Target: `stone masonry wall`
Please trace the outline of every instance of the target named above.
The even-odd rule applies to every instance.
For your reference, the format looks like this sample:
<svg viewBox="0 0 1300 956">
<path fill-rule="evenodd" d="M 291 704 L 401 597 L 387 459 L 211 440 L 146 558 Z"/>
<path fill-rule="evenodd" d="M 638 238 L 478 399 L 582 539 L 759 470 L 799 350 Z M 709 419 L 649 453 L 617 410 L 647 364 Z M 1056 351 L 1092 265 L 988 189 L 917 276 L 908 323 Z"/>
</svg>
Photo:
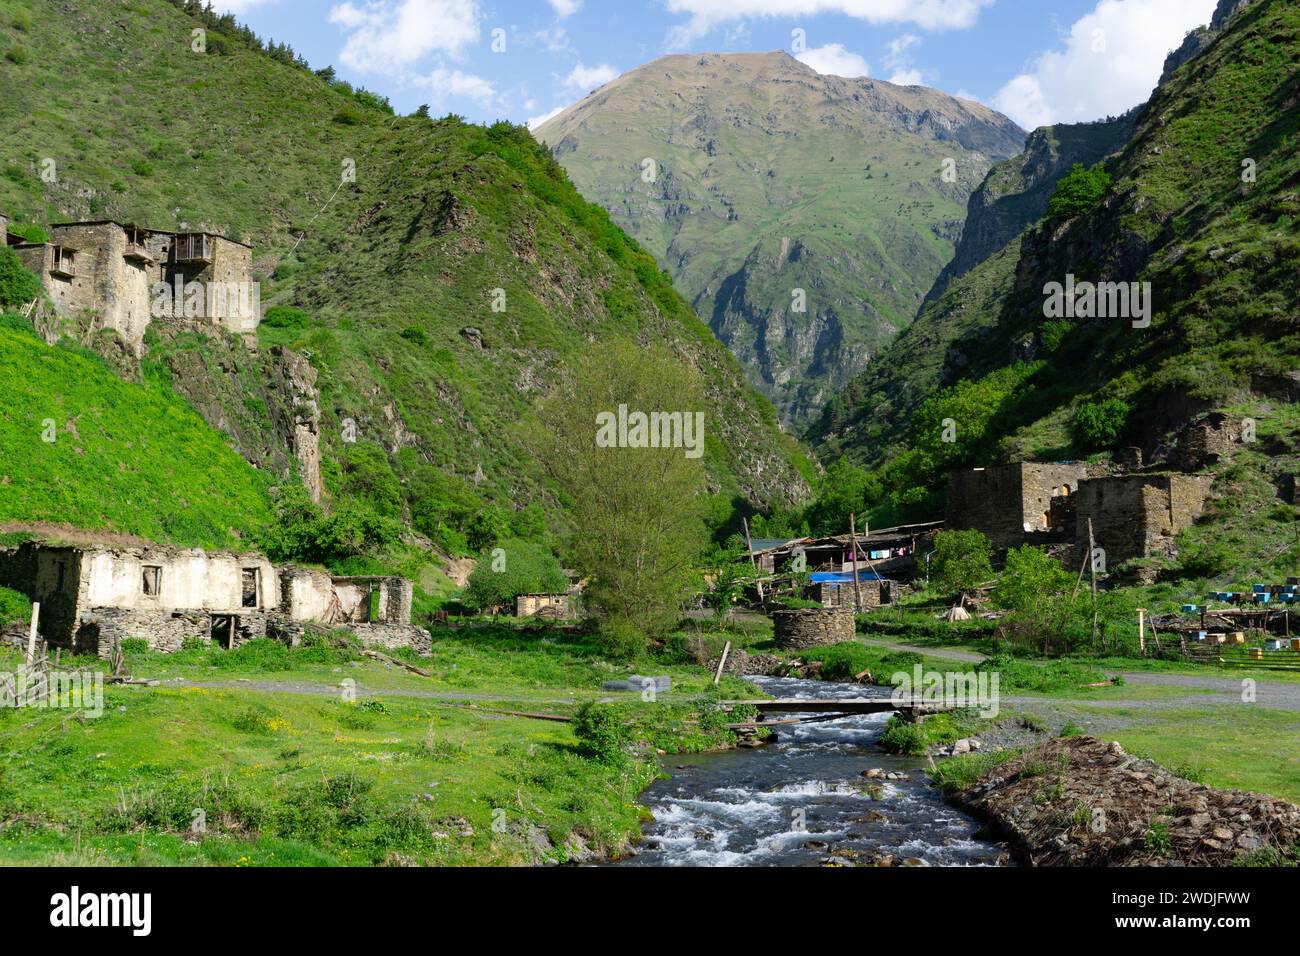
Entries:
<svg viewBox="0 0 1300 956">
<path fill-rule="evenodd" d="M 852 640 L 855 635 L 855 623 L 852 608 L 778 610 L 772 613 L 775 643 L 781 649 L 798 649 L 831 645 Z"/>
</svg>

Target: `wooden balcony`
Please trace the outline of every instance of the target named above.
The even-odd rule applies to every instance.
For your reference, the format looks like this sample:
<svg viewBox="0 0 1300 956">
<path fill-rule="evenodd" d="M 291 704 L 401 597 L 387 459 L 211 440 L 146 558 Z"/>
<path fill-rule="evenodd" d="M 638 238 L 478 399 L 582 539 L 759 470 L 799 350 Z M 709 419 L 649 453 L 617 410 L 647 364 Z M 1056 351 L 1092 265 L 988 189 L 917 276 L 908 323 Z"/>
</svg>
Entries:
<svg viewBox="0 0 1300 956">
<path fill-rule="evenodd" d="M 69 252 L 58 246 L 51 246 L 49 271 L 51 275 L 70 279 L 76 277 L 75 257 Z"/>
<path fill-rule="evenodd" d="M 211 237 L 200 234 L 176 235 L 173 250 L 174 260 L 178 262 L 199 262 L 210 263 L 213 259 L 214 244 Z"/>
<path fill-rule="evenodd" d="M 145 264 L 151 264 L 155 261 L 154 257 L 144 245 L 137 243 L 128 242 L 125 249 L 124 258 Z"/>
</svg>

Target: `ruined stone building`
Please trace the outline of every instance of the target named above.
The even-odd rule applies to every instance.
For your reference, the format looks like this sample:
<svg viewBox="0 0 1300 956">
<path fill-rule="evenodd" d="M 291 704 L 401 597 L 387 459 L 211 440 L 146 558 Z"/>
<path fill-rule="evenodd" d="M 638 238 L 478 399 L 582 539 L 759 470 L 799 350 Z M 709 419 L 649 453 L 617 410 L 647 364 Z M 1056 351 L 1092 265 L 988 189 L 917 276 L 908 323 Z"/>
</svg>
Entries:
<svg viewBox="0 0 1300 956">
<path fill-rule="evenodd" d="M 1090 519 L 1094 543 L 1104 550 L 1107 565 L 1112 567 L 1130 559 L 1173 554 L 1174 537 L 1193 523 L 1202 513 L 1212 481 L 1211 476 L 1164 473 L 1127 475 L 1092 479 L 1082 483 L 1076 497 L 1076 522 L 1074 534 L 1077 547 L 1086 548 Z"/>
<path fill-rule="evenodd" d="M 231 648 L 254 638 L 271 637 L 297 643 L 308 624 L 351 629 L 364 644 L 392 648 L 406 645 L 426 652 L 430 645 L 429 633 L 410 624 L 413 583 L 396 577 L 334 577 L 323 571 L 293 567 L 276 568 L 265 556 L 151 546 L 127 548 L 49 545 L 31 542 L 0 551 L 0 585 L 19 591 L 41 604 L 39 631 L 51 646 L 107 656 L 116 643 L 127 638 L 144 638 L 152 650 L 177 651 L 189 640 Z"/>
<path fill-rule="evenodd" d="M 981 468 L 959 470 L 950 473 L 945 527 L 949 530 L 979 530 L 987 536 L 995 548 L 1000 550 L 1018 546 L 1033 536 L 1068 533 L 1072 530 L 1068 522 L 1070 500 L 1087 478 L 1087 467 L 1078 463 L 1039 464 L 1035 463 L 1015 463 Z"/>
<path fill-rule="evenodd" d="M 260 321 L 260 296 L 251 274 L 251 245 L 206 232 L 174 233 L 104 220 L 51 225 L 49 242 L 31 243 L 15 235 L 5 238 L 26 267 L 37 275 L 58 316 L 90 319 L 92 330 L 113 329 L 138 351 L 149 323 L 158 319 L 185 320 L 199 328 L 218 327 L 247 338 L 254 334 Z M 174 291 L 162 294 L 162 284 Z"/>
<path fill-rule="evenodd" d="M 1072 562 L 1080 562 L 1087 547 L 1090 520 L 1095 544 L 1105 551 L 1107 564 L 1113 567 L 1129 559 L 1172 554 L 1174 538 L 1202 513 L 1213 477 L 1173 473 L 1140 473 L 1089 478 L 1084 465 L 1019 463 L 952 472 L 949 483 L 947 527 L 954 530 L 977 530 L 985 534 L 999 552 L 1025 544 L 1073 544 Z"/>
</svg>

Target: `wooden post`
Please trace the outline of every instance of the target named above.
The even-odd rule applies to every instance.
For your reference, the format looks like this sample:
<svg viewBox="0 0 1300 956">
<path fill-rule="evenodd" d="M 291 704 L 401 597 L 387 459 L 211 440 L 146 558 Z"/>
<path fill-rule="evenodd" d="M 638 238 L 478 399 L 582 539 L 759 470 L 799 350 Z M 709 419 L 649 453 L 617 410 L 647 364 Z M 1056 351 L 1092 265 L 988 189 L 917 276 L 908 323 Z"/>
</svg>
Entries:
<svg viewBox="0 0 1300 956">
<path fill-rule="evenodd" d="M 718 685 L 731 647 L 731 643 L 728 639 L 725 644 L 715 675 L 713 682 L 714 686 Z"/>
<path fill-rule="evenodd" d="M 1098 621 L 1096 571 L 1095 562 L 1095 543 L 1093 533 L 1092 519 L 1088 518 L 1089 547 L 1088 564 L 1090 570 L 1093 614 L 1092 625 L 1092 638 L 1094 649 L 1097 643 Z"/>
<path fill-rule="evenodd" d="M 742 516 L 742 522 L 744 530 L 747 547 L 751 561 L 751 565 L 757 574 L 761 575 L 754 553 L 747 518 Z M 756 581 L 758 595 L 761 602 L 765 600 L 763 586 L 761 580 Z"/>
<path fill-rule="evenodd" d="M 31 667 L 35 660 L 36 641 L 40 607 L 40 602 L 33 602 L 28 642 L 26 654 L 26 666 Z"/>
<path fill-rule="evenodd" d="M 861 606 L 860 587 L 858 575 L 856 526 L 856 514 L 850 514 L 850 532 L 852 552 L 852 565 L 854 592 L 855 614 L 861 614 Z"/>
<path fill-rule="evenodd" d="M 1143 656 L 1146 656 L 1145 643 L 1145 620 L 1146 608 L 1138 608 L 1138 621 L 1140 651 Z"/>
</svg>

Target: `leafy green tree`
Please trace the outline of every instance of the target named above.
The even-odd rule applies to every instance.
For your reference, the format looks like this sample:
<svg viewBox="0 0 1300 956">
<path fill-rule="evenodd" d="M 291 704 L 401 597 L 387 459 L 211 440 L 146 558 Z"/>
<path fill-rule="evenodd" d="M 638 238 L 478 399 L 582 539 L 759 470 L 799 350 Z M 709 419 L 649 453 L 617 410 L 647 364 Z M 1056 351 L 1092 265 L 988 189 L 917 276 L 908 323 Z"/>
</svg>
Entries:
<svg viewBox="0 0 1300 956">
<path fill-rule="evenodd" d="M 1083 451 L 1096 451 L 1110 449 L 1116 446 L 1126 430 L 1132 407 L 1116 397 L 1099 402 L 1091 402 L 1081 405 L 1075 414 L 1072 426 L 1072 432 L 1076 446 Z"/>
<path fill-rule="evenodd" d="M 415 470 L 408 480 L 408 498 L 412 524 L 415 529 L 456 553 L 464 553 L 470 550 L 464 531 L 472 517 L 482 505 L 480 497 L 463 477 L 445 472 L 431 466 L 421 466 Z"/>
<path fill-rule="evenodd" d="M 402 513 L 403 498 L 401 487 L 384 450 L 374 443 L 359 443 L 346 447 L 341 459 L 343 478 L 342 488 L 345 494 L 365 501 L 376 514 L 389 518 L 399 518 Z"/>
<path fill-rule="evenodd" d="M 353 557 L 390 546 L 400 539 L 398 523 L 356 505 L 344 504 L 331 514 L 326 514 L 320 506 L 312 502 L 305 488 L 296 484 L 280 487 L 275 498 L 275 519 L 257 536 L 260 547 L 275 561 L 296 561 L 308 563 L 327 563 Z"/>
<path fill-rule="evenodd" d="M 548 530 L 545 513 L 539 504 L 533 502 L 511 515 L 509 519 L 510 532 L 513 537 L 527 540 L 544 541 L 548 538 Z"/>
<path fill-rule="evenodd" d="M 500 605 L 511 604 L 519 595 L 562 593 L 567 590 L 568 580 L 558 560 L 548 548 L 535 542 L 507 539 L 481 558 L 470 575 L 466 592 L 467 603 L 480 609 Z"/>
<path fill-rule="evenodd" d="M 1075 217 L 1096 207 L 1112 185 L 1112 178 L 1100 164 L 1088 169 L 1080 163 L 1075 163 L 1071 171 L 1062 178 L 1048 204 L 1048 219 L 1055 222 Z"/>
<path fill-rule="evenodd" d="M 949 594 L 963 596 L 973 591 L 978 587 L 994 579 L 994 573 L 991 566 L 992 548 L 988 538 L 977 530 L 943 531 L 936 536 L 934 556 L 931 560 L 931 583 Z"/>
<path fill-rule="evenodd" d="M 598 441 L 598 425 L 622 405 L 632 412 L 682 412 L 692 422 L 713 405 L 704 398 L 698 378 L 660 346 L 625 341 L 611 343 L 581 358 L 574 370 L 538 408 L 543 428 L 537 429 L 537 457 L 563 494 L 573 530 L 568 551 L 577 569 L 589 582 L 584 599 L 612 622 L 624 622 L 651 635 L 661 635 L 678 620 L 684 601 L 696 581 L 694 565 L 704 551 L 705 474 L 702 457 L 690 457 L 686 447 L 630 447 L 627 441 Z"/>
<path fill-rule="evenodd" d="M 999 606 L 1028 621 L 1039 622 L 1061 619 L 1061 610 L 1074 586 L 1075 578 L 1061 566 L 1058 561 L 1040 549 L 1028 544 L 1008 551 L 1005 567 L 996 591 L 996 599 Z"/>
<path fill-rule="evenodd" d="M 17 307 L 26 305 L 43 294 L 39 278 L 26 268 L 13 250 L 0 243 L 0 306 Z"/>
<path fill-rule="evenodd" d="M 883 496 L 883 488 L 878 476 L 854 465 L 845 458 L 840 458 L 829 467 L 820 485 L 818 496 L 807 510 L 807 523 L 813 534 L 823 535 L 848 533 L 851 514 L 862 514 L 880 501 Z"/>
<path fill-rule="evenodd" d="M 499 541 L 509 536 L 511 532 L 510 519 L 504 510 L 495 504 L 488 504 L 479 510 L 470 521 L 466 529 L 469 546 L 477 552 L 493 546 Z"/>
</svg>

